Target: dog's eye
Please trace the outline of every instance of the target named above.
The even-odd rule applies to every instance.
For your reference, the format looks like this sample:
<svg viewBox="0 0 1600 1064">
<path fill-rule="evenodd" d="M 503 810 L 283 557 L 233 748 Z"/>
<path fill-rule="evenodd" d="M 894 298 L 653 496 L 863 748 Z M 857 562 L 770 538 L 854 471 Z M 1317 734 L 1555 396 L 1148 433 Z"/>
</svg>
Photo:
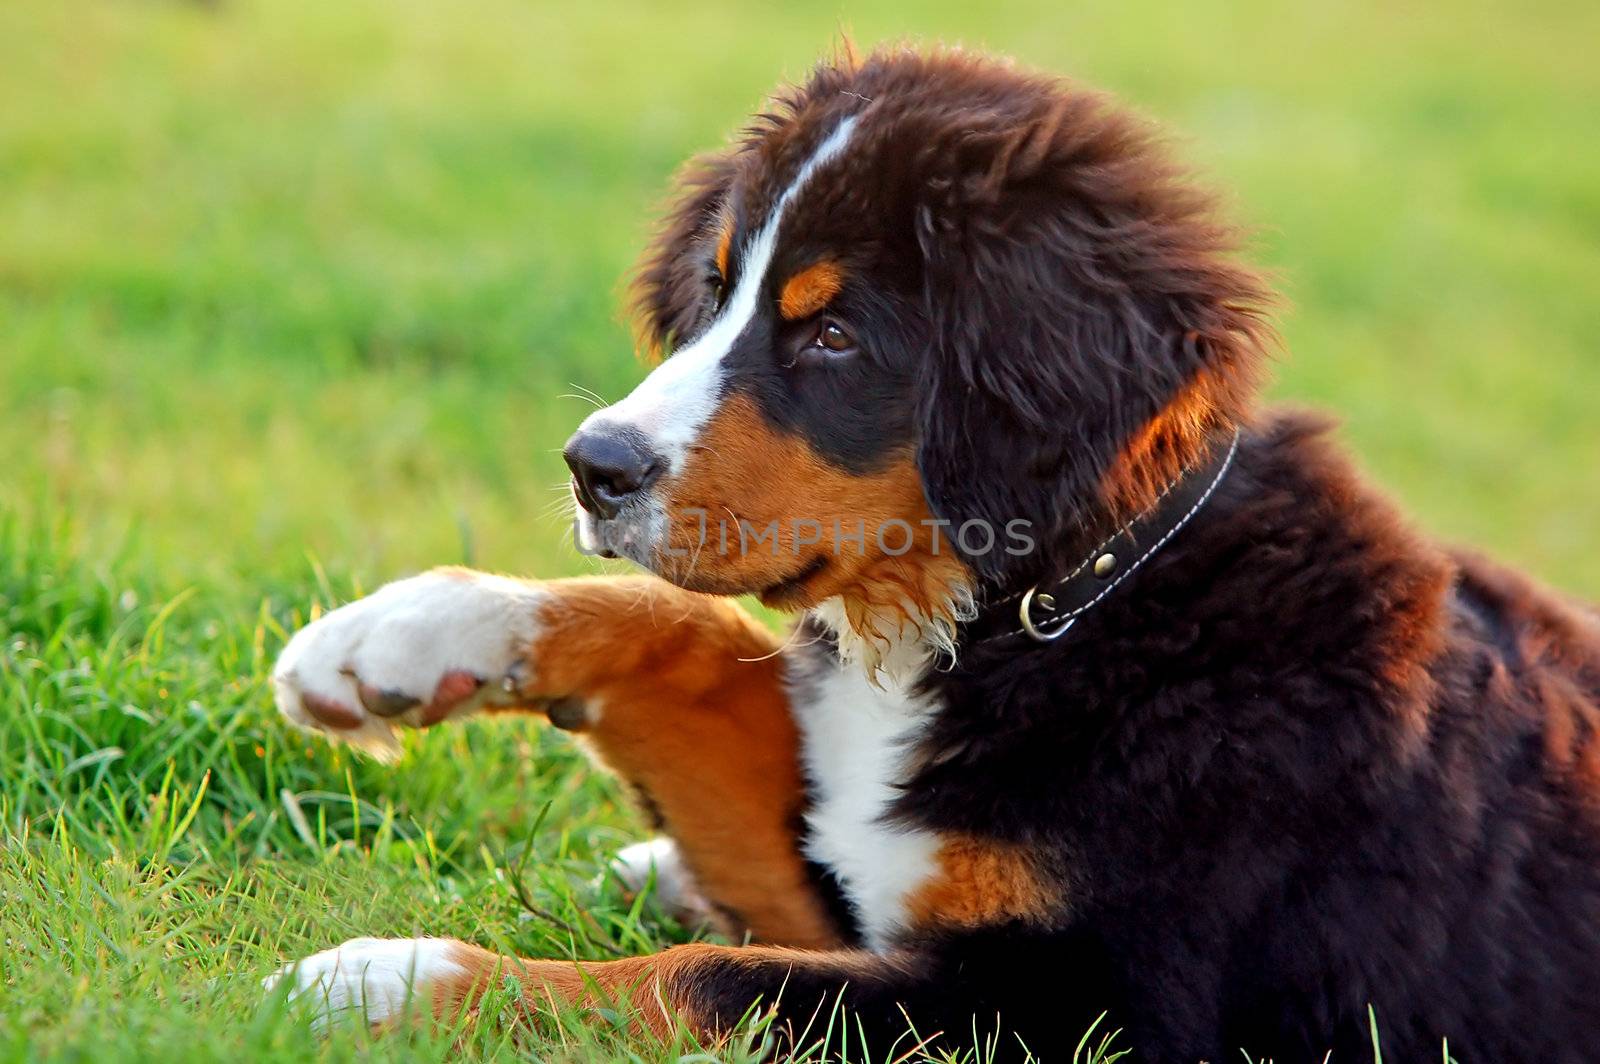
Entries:
<svg viewBox="0 0 1600 1064">
<path fill-rule="evenodd" d="M 831 320 L 824 320 L 821 324 L 813 345 L 832 354 L 842 354 L 854 350 L 856 340 L 838 322 Z"/>
<path fill-rule="evenodd" d="M 722 276 L 718 272 L 708 275 L 707 281 L 711 296 L 714 309 L 721 309 L 726 293 L 726 285 Z"/>
</svg>

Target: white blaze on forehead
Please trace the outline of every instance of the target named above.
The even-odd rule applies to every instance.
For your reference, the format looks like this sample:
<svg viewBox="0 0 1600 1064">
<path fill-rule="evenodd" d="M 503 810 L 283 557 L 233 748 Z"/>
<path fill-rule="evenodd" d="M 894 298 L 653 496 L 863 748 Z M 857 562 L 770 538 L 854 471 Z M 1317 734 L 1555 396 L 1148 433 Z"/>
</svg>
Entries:
<svg viewBox="0 0 1600 1064">
<path fill-rule="evenodd" d="M 776 245 L 778 232 L 786 208 L 816 171 L 843 151 L 857 122 L 854 116 L 844 119 L 808 159 L 776 203 L 764 226 L 745 247 L 737 286 L 709 329 L 662 363 L 624 399 L 589 416 L 580 428 L 587 430 L 629 428 L 641 432 L 674 473 L 680 471 L 691 444 L 714 411 L 725 375 L 723 360 L 753 319 Z"/>
</svg>

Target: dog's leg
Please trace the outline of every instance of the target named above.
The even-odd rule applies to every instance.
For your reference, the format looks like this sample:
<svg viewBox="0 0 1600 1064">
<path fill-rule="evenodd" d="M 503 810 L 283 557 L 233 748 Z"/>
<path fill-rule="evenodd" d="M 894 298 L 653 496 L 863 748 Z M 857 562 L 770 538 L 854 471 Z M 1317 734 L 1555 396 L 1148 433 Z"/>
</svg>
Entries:
<svg viewBox="0 0 1600 1064">
<path fill-rule="evenodd" d="M 796 731 L 787 706 L 776 637 L 730 601 L 694 594 L 649 577 L 524 581 L 446 568 L 391 584 L 312 623 L 293 637 L 273 673 L 279 706 L 292 720 L 383 754 L 395 750 L 394 727 L 423 727 L 475 713 L 520 710 L 544 713 L 556 726 L 572 732 L 632 788 L 646 812 L 672 841 L 623 851 L 619 871 L 638 886 L 654 867 L 660 885 L 680 890 L 675 903 L 693 909 L 692 880 L 733 927 L 762 941 L 817 948 L 838 944 L 839 935 L 807 872 L 795 837 L 803 800 Z"/>
<path fill-rule="evenodd" d="M 997 1016 L 984 1002 L 988 996 L 965 972 L 941 964 L 936 956 L 694 944 L 643 957 L 601 962 L 533 960 L 501 956 L 460 941 L 444 939 L 356 939 L 285 968 L 267 982 L 292 979 L 291 995 L 309 996 L 322 1024 L 346 1014 L 380 1026 L 393 1020 L 414 1000 L 413 1011 L 448 1018 L 474 1008 L 486 989 L 515 981 L 525 1007 L 532 1012 L 596 1006 L 625 1008 L 658 1037 L 669 1038 L 680 1022 L 701 1039 L 714 1041 L 731 1032 L 744 1017 L 774 1010 L 775 1030 L 784 1048 L 793 1051 L 818 1043 L 833 1028 L 830 1058 L 841 1053 L 840 1037 L 858 1054 L 863 1040 L 873 1059 L 900 1059 L 917 1046 L 959 1048 L 995 1029 Z M 830 1016 L 840 1005 L 849 1013 L 847 1023 Z"/>
</svg>

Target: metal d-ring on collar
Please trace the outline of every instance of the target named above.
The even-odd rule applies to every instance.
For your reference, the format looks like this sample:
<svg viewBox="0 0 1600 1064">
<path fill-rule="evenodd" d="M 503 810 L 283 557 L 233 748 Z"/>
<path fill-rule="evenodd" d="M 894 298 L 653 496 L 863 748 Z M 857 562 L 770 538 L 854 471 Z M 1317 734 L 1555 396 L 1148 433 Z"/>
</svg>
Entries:
<svg viewBox="0 0 1600 1064">
<path fill-rule="evenodd" d="M 1213 477 L 1185 512 L 1152 544 L 1135 560 L 1101 588 L 1092 598 L 1058 618 L 1047 618 L 1044 623 L 1060 622 L 1052 629 L 1043 628 L 1031 617 L 1035 602 L 1047 611 L 1055 608 L 1054 598 L 1035 584 L 1022 595 L 1019 606 L 1020 629 L 1010 635 L 1025 634 L 1039 643 L 1053 641 L 1066 633 L 1081 616 L 1103 599 L 1151 558 L 1174 536 L 1191 521 L 1212 496 L 1227 474 L 1236 455 L 1241 433 L 1236 429 Z M 1186 478 L 1181 476 L 1165 490 L 1152 507 L 1099 545 L 1069 575 L 1049 586 L 1058 587 L 1067 583 L 1092 566 L 1095 576 L 1105 579 L 1117 570 L 1120 559 L 1106 549 L 1116 541 L 1128 536 L 1135 524 L 1159 508 L 1161 502 Z"/>
</svg>

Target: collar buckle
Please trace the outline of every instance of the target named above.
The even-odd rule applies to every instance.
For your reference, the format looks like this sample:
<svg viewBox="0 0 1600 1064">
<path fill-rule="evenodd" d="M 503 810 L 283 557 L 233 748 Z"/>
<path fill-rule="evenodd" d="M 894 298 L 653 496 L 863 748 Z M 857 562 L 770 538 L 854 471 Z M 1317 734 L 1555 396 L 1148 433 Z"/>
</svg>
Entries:
<svg viewBox="0 0 1600 1064">
<path fill-rule="evenodd" d="M 1036 624 L 1031 615 L 1032 608 L 1036 602 L 1041 609 L 1051 612 L 1055 607 L 1055 602 L 1052 596 L 1047 593 L 1040 593 L 1037 584 L 1022 595 L 1019 607 L 1019 618 L 1023 632 L 1038 642 L 1050 642 L 1062 636 L 1077 621 L 1077 615 L 1069 616 L 1054 629 L 1047 631 L 1042 629 Z"/>
</svg>

